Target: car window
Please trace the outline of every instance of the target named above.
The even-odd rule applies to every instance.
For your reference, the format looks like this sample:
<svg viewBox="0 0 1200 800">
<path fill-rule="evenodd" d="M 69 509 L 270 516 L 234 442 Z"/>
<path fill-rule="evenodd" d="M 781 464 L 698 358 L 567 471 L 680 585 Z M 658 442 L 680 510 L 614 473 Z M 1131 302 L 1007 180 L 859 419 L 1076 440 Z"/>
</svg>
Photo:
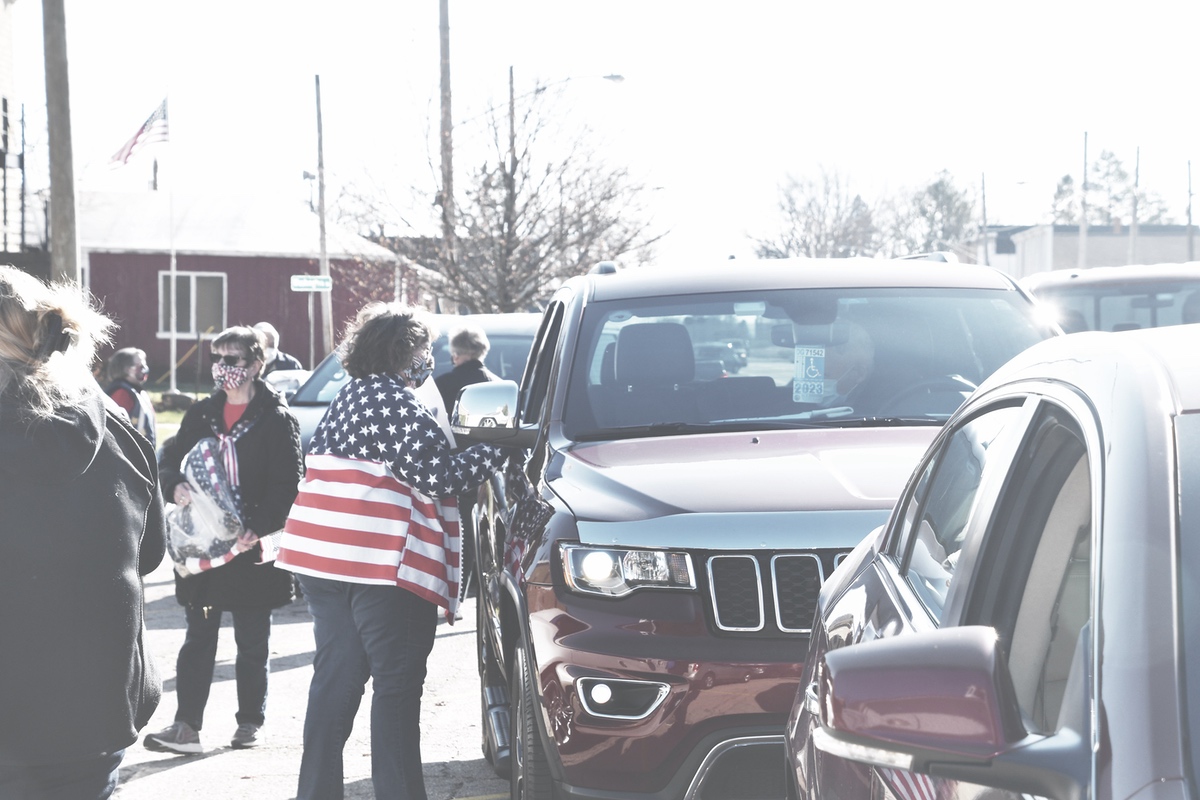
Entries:
<svg viewBox="0 0 1200 800">
<path fill-rule="evenodd" d="M 1011 357 L 1052 332 L 1036 318 L 1034 305 L 1018 292 L 998 289 L 891 288 L 781 289 L 625 299 L 590 303 L 584 310 L 563 420 L 568 437 L 603 437 L 626 429 L 641 434 L 651 425 L 668 432 L 667 426 L 769 427 L 860 425 L 882 419 L 903 419 L 942 424 L 978 384 Z"/>
<path fill-rule="evenodd" d="M 1190 299 L 1193 306 L 1200 295 L 1200 280 L 1171 279 L 1158 281 L 1143 280 L 1120 283 L 1089 283 L 1085 280 L 1063 286 L 1048 286 L 1034 290 L 1038 299 L 1050 307 L 1067 333 L 1089 330 L 1115 331 L 1183 324 L 1196 321 L 1185 316 L 1185 305 Z"/>
<path fill-rule="evenodd" d="M 519 381 L 530 349 L 533 334 L 489 334 L 490 349 L 484 360 L 486 367 L 502 379 Z M 322 361 L 289 402 L 293 404 L 329 404 L 338 392 L 350 379 L 336 355 L 332 354 Z M 437 377 L 452 370 L 453 366 L 449 351 L 448 335 L 442 333 L 432 346 L 435 365 L 432 377 Z"/>
<path fill-rule="evenodd" d="M 1064 692 L 1080 636 L 1090 617 L 1092 488 L 1087 450 L 1080 425 L 1062 408 L 1045 402 L 1019 452 L 1008 467 L 1008 479 L 995 507 L 996 512 L 980 549 L 978 574 L 971 591 L 963 623 L 993 625 L 1007 646 L 1010 670 L 1019 706 L 1036 731 L 1056 731 Z"/>
<path fill-rule="evenodd" d="M 913 492 L 905 507 L 901 544 L 907 563 L 905 571 L 906 579 L 934 619 L 940 622 L 946 599 L 956 575 L 959 558 L 985 474 L 992 465 L 993 445 L 1010 425 L 1022 417 L 1020 406 L 1008 406 L 995 409 L 972 418 L 953 433 L 920 473 Z M 1003 469 L 1008 465 L 1001 463 L 998 468 Z"/>
<path fill-rule="evenodd" d="M 529 424 L 540 421 L 545 402 L 552 364 L 556 351 L 564 310 L 562 302 L 554 302 L 548 309 L 540 331 L 529 356 L 530 360 L 523 377 L 520 421 L 525 424 Z"/>
</svg>

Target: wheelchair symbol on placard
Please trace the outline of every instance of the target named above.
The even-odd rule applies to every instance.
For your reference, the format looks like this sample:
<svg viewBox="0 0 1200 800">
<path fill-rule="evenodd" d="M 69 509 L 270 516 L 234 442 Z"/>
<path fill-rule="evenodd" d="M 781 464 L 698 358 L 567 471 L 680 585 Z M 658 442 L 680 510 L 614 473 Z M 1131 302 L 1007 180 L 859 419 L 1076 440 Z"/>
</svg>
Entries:
<svg viewBox="0 0 1200 800">
<path fill-rule="evenodd" d="M 822 371 L 816 364 L 816 359 L 810 356 L 807 360 L 807 365 L 805 368 L 805 377 L 811 379 L 818 379 L 822 377 Z"/>
</svg>

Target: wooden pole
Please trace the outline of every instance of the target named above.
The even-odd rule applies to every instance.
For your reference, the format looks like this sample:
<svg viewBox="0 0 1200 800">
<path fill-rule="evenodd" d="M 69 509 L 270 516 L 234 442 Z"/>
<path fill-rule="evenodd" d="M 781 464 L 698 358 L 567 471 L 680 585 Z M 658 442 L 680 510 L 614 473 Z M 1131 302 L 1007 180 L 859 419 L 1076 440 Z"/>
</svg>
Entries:
<svg viewBox="0 0 1200 800">
<path fill-rule="evenodd" d="M 45 71 L 50 172 L 50 276 L 52 280 L 80 283 L 79 255 L 76 234 L 76 204 L 74 180 L 64 0 L 43 0 L 44 67 Z"/>
<path fill-rule="evenodd" d="M 444 260 L 449 264 L 453 264 L 456 257 L 456 212 L 453 182 L 453 159 L 450 69 L 450 48 L 448 0 L 440 0 L 440 78 L 441 100 L 441 123 L 440 132 L 442 187 L 441 194 Z"/>
<path fill-rule="evenodd" d="M 330 271 L 327 251 L 325 189 L 323 151 L 323 134 L 319 74 L 315 77 L 316 93 L 317 131 L 318 155 L 318 205 L 320 249 L 319 274 L 327 279 L 330 275 Z M 332 292 L 321 292 L 322 340 L 322 357 L 332 351 Z"/>
</svg>

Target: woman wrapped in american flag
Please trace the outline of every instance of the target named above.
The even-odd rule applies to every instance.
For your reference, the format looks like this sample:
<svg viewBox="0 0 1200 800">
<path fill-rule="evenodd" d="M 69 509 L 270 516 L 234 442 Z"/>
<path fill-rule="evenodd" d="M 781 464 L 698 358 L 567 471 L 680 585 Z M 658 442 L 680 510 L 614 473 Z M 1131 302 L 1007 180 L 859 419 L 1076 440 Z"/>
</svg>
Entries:
<svg viewBox="0 0 1200 800">
<path fill-rule="evenodd" d="M 277 565 L 297 573 L 314 621 L 316 649 L 305 724 L 298 799 L 341 797 L 343 792 L 342 752 L 369 676 L 373 681 L 371 734 L 373 783 L 377 797 L 426 799 L 419 739 L 420 704 L 427 659 L 434 642 L 439 606 L 453 622 L 459 583 L 459 521 L 455 498 L 481 485 L 502 464 L 500 449 L 480 444 L 455 451 L 430 410 L 413 394 L 434 369 L 431 345 L 437 334 L 425 312 L 397 304 L 373 304 L 360 313 L 341 346 L 341 362 L 352 379 L 339 391 L 314 434 L 306 459 L 306 475 L 284 530 Z"/>
</svg>

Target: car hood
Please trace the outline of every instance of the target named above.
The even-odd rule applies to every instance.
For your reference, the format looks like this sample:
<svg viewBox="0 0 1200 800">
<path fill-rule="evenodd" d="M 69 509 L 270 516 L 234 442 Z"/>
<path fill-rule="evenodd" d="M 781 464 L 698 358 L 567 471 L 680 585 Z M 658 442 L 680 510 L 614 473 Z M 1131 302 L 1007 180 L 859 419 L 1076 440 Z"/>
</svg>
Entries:
<svg viewBox="0 0 1200 800">
<path fill-rule="evenodd" d="M 749 528 L 767 535 L 777 524 L 794 538 L 797 517 L 806 516 L 824 530 L 832 514 L 857 533 L 857 538 L 884 521 L 914 466 L 938 432 L 936 427 L 781 431 L 692 435 L 578 444 L 557 453 L 548 475 L 550 488 L 572 509 L 580 526 L 581 539 L 615 537 L 627 544 L 648 535 L 660 546 L 688 536 L 705 518 L 753 515 Z M 602 534 L 595 523 L 606 524 Z"/>
</svg>

